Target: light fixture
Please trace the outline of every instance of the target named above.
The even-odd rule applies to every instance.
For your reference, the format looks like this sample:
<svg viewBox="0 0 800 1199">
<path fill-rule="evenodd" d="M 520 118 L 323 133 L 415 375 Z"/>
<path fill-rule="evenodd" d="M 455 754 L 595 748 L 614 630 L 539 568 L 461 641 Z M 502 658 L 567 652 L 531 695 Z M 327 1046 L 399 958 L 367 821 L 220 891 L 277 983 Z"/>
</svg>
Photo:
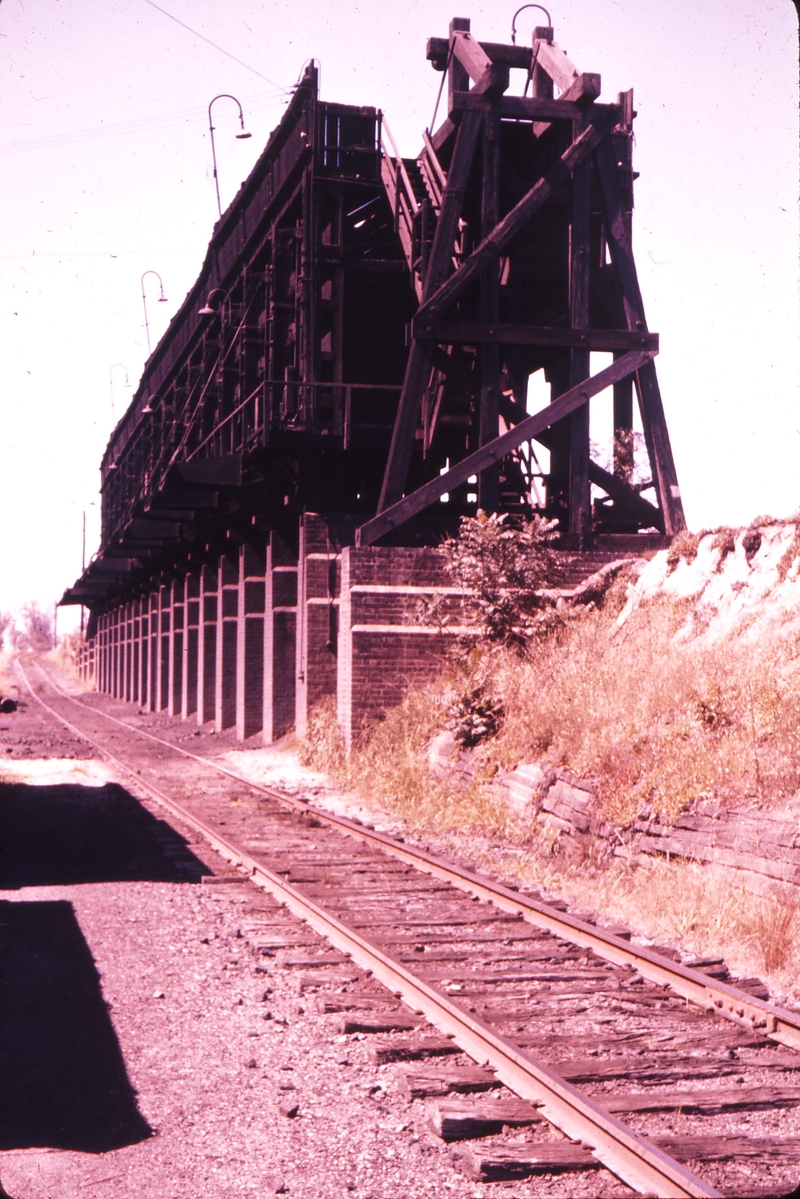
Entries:
<svg viewBox="0 0 800 1199">
<path fill-rule="evenodd" d="M 534 3 L 526 3 L 516 10 L 512 19 L 512 27 L 511 36 L 512 44 L 516 45 L 516 19 L 523 10 L 530 8 L 534 8 L 544 13 L 547 19 L 547 23 L 548 27 L 552 27 L 552 21 L 549 13 L 542 5 Z"/>
<path fill-rule="evenodd" d="M 144 282 L 145 278 L 148 274 L 152 274 L 158 279 L 160 288 L 160 294 L 158 298 L 158 302 L 166 302 L 167 300 L 164 294 L 163 282 L 158 272 L 151 270 L 146 270 L 141 277 L 142 297 L 144 310 L 146 335 L 148 348 L 148 357 L 151 353 L 151 348 L 145 289 Z"/>
<path fill-rule="evenodd" d="M 214 132 L 214 127 L 212 122 L 211 111 L 213 105 L 218 99 L 225 98 L 231 99 L 238 106 L 240 122 L 240 132 L 235 135 L 236 139 L 241 140 L 250 138 L 251 134 L 245 130 L 242 106 L 236 97 L 226 93 L 222 93 L 214 97 L 208 106 L 209 126 L 212 150 L 213 168 L 213 174 L 215 185 L 219 216 L 222 215 L 218 178 L 218 173 L 215 149 Z"/>
<path fill-rule="evenodd" d="M 198 315 L 209 316 L 213 316 L 220 315 L 223 301 L 228 298 L 228 292 L 221 288 L 214 288 L 208 295 L 205 306 L 198 310 Z M 219 297 L 223 298 L 217 307 L 212 303 Z"/>
<path fill-rule="evenodd" d="M 117 368 L 124 370 L 125 380 L 124 387 L 130 387 L 126 365 L 119 363 L 113 363 L 109 369 L 109 381 L 112 417 L 112 423 L 116 426 L 114 396 L 114 390 L 113 371 Z"/>
</svg>

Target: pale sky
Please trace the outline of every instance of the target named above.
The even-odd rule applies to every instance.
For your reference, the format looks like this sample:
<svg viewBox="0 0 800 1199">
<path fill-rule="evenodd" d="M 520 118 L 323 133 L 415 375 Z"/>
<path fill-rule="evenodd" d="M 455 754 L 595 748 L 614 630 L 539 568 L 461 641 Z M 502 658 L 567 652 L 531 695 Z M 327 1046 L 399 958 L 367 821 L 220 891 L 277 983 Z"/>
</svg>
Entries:
<svg viewBox="0 0 800 1199">
<path fill-rule="evenodd" d="M 417 155 L 441 79 L 424 59 L 426 38 L 446 35 L 451 16 L 469 16 L 478 39 L 508 42 L 515 3 L 408 0 L 398 4 L 313 0 L 157 0 L 11 0 L 0 0 L 0 163 L 0 393 L 2 442 L 0 611 L 32 598 L 51 604 L 80 573 L 82 513 L 87 512 L 87 558 L 97 548 L 99 461 L 112 427 L 110 368 L 117 419 L 131 397 L 147 355 L 140 281 L 144 270 L 160 273 L 169 303 L 157 304 L 158 280 L 147 275 L 148 312 L 154 346 L 199 271 L 216 215 L 206 106 L 215 94 L 230 92 L 243 103 L 250 141 L 234 140 L 239 118 L 230 100 L 215 104 L 214 120 L 223 207 L 229 203 L 265 144 L 308 57 L 321 61 L 322 99 L 381 107 L 404 155 Z M 798 401 L 798 44 L 796 11 L 786 0 L 548 0 L 557 41 L 581 70 L 601 73 L 604 101 L 633 86 L 636 111 L 634 244 L 649 326 L 662 335 L 658 371 L 690 528 L 745 523 L 760 514 L 789 515 L 800 507 L 800 405 Z M 520 15 L 518 42 L 543 18 L 534 10 Z"/>
</svg>

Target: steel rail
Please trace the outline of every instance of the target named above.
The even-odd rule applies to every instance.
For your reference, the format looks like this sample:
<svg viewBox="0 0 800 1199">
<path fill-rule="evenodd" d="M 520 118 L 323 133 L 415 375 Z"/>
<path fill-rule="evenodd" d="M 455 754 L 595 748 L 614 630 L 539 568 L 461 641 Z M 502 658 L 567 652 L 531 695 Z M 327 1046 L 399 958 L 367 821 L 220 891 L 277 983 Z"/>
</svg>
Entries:
<svg viewBox="0 0 800 1199">
<path fill-rule="evenodd" d="M 633 967 L 643 978 L 660 985 L 667 985 L 677 994 L 707 1011 L 712 1012 L 750 1030 L 757 1030 L 775 1042 L 800 1051 L 800 1015 L 745 993 L 698 970 L 670 960 L 643 946 L 636 946 L 610 932 L 605 932 L 573 915 L 561 911 L 465 868 L 454 866 L 445 859 L 420 848 L 409 847 L 399 838 L 382 833 L 354 818 L 338 816 L 249 779 L 212 761 L 108 714 L 92 709 L 63 690 L 42 667 L 38 666 L 51 686 L 73 704 L 96 713 L 105 719 L 177 752 L 287 806 L 309 812 L 317 819 L 340 831 L 381 849 L 398 859 L 498 907 L 596 954 L 617 965 Z"/>
<path fill-rule="evenodd" d="M 662 1199 L 722 1199 L 720 1192 L 606 1111 L 602 1107 L 473 1014 L 465 1011 L 446 993 L 414 975 L 412 971 L 312 899 L 157 788 L 83 730 L 74 725 L 36 694 L 20 662 L 15 663 L 30 694 L 42 707 L 131 778 L 168 811 L 203 837 L 218 853 L 297 916 L 426 1019 L 477 1062 L 488 1065 L 505 1085 L 541 1110 L 546 1119 L 572 1139 L 580 1141 L 607 1168 L 629 1186 L 643 1194 L 656 1194 Z M 71 698 L 45 675 L 46 680 L 66 698 Z M 305 804 L 297 806 L 310 814 L 311 809 Z"/>
</svg>

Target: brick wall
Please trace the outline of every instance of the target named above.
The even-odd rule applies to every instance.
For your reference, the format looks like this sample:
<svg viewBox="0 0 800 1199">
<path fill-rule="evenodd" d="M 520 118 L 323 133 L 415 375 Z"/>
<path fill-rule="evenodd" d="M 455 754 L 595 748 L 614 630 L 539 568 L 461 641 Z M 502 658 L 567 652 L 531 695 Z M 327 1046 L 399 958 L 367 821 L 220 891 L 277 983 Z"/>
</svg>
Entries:
<svg viewBox="0 0 800 1199">
<path fill-rule="evenodd" d="M 338 657 L 337 715 L 348 749 L 363 728 L 389 708 L 400 703 L 409 687 L 422 685 L 441 669 L 444 652 L 456 635 L 473 633 L 461 625 L 462 602 L 460 590 L 452 586 L 439 550 L 428 548 L 346 548 L 342 555 Z M 444 630 L 419 624 L 421 601 L 430 599 L 437 594 L 456 623 Z"/>
</svg>

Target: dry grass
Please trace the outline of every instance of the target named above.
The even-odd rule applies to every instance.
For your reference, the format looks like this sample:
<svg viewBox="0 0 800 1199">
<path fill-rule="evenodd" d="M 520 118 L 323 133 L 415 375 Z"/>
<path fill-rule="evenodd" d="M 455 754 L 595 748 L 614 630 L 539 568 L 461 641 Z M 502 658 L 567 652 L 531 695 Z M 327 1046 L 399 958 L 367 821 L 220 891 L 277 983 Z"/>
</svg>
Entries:
<svg viewBox="0 0 800 1199">
<path fill-rule="evenodd" d="M 85 691 L 94 689 L 93 684 L 88 683 L 81 679 L 76 664 L 78 651 L 83 643 L 82 635 L 78 632 L 61 637 L 56 646 L 41 655 L 42 661 L 55 667 L 59 673 L 77 687 Z"/>
<path fill-rule="evenodd" d="M 580 908 L 598 911 L 657 943 L 670 943 L 697 955 L 721 954 L 738 974 L 764 974 L 776 992 L 800 1001 L 800 904 L 778 889 L 770 896 L 752 895 L 730 871 L 697 863 L 653 860 L 642 865 L 610 856 L 608 842 L 593 844 L 562 836 L 546 819 L 515 817 L 499 789 L 487 785 L 497 769 L 538 761 L 596 782 L 602 816 L 625 827 L 640 812 L 664 814 L 670 820 L 695 799 L 708 798 L 733 808 L 755 801 L 767 810 L 800 790 L 800 646 L 775 629 L 771 642 L 734 639 L 709 645 L 675 638 L 694 602 L 662 599 L 642 603 L 621 627 L 615 622 L 625 598 L 625 582 L 613 586 L 602 607 L 575 616 L 527 657 L 491 645 L 467 651 L 433 684 L 409 696 L 375 726 L 347 760 L 332 703 L 315 712 L 305 760 L 360 791 L 372 810 L 391 813 L 426 838 L 433 835 L 492 871 L 506 860 L 509 877 L 552 891 Z M 479 768 L 472 778 L 453 771 L 444 780 L 429 768 L 429 743 L 446 725 L 456 699 L 474 692 L 490 694 L 504 714 L 501 729 L 479 747 Z"/>
<path fill-rule="evenodd" d="M 594 612 L 572 624 L 524 663 L 507 655 L 496 655 L 491 668 L 494 689 L 506 714 L 504 727 L 488 751 L 502 765 L 541 760 L 597 781 L 605 817 L 624 825 L 644 809 L 674 818 L 690 801 L 709 797 L 732 807 L 754 798 L 769 806 L 800 788 L 800 674 L 796 645 L 723 643 L 711 648 L 690 643 L 676 645 L 672 638 L 685 617 L 685 605 L 658 601 L 642 606 L 621 629 L 605 612 Z"/>
<path fill-rule="evenodd" d="M 18 690 L 17 686 L 14 682 L 11 672 L 11 663 L 14 656 L 12 652 L 0 652 L 0 696 L 16 696 Z"/>
</svg>

